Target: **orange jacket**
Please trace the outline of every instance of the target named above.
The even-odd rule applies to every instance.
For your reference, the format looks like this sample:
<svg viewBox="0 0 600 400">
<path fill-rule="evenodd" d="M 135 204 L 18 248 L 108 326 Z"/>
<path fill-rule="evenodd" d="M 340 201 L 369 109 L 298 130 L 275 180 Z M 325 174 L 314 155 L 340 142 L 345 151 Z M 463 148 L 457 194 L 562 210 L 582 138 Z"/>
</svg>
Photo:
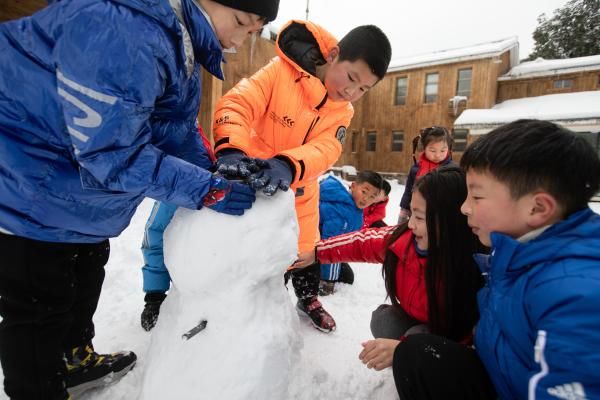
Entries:
<svg viewBox="0 0 600 400">
<path fill-rule="evenodd" d="M 251 157 L 269 158 L 277 155 L 286 157 L 296 169 L 291 188 L 296 192 L 296 210 L 300 228 L 299 251 L 311 251 L 319 239 L 318 223 L 319 219 L 318 203 L 319 199 L 319 189 L 317 178 L 337 161 L 341 153 L 346 129 L 353 115 L 353 109 L 349 101 L 335 102 L 327 100 L 327 89 L 315 75 L 317 63 L 323 64 L 330 49 L 337 45 L 337 41 L 332 35 L 316 24 L 303 21 L 291 21 L 281 30 L 276 43 L 276 56 L 264 67 L 249 78 L 243 79 L 217 102 L 213 127 L 216 152 L 229 148 L 239 149 Z"/>
</svg>

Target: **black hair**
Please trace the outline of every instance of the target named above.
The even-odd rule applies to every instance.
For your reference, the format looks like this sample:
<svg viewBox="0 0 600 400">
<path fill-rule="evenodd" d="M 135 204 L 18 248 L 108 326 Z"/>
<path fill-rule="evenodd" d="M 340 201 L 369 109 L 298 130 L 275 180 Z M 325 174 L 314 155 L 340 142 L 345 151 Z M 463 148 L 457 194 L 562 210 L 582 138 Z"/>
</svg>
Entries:
<svg viewBox="0 0 600 400">
<path fill-rule="evenodd" d="M 385 196 L 387 196 L 390 194 L 391 190 L 391 186 L 389 182 L 387 180 L 383 179 L 382 182 L 382 189 L 384 192 Z"/>
<path fill-rule="evenodd" d="M 339 51 L 339 61 L 354 61 L 361 60 L 365 61 L 371 70 L 371 72 L 381 80 L 386 74 L 391 58 L 391 46 L 387 37 L 380 28 L 374 25 L 363 25 L 353 29 L 344 36 L 338 43 Z"/>
<path fill-rule="evenodd" d="M 427 295 L 429 328 L 432 333 L 458 341 L 463 339 L 469 335 L 479 317 L 476 294 L 483 284 L 483 278 L 472 256 L 483 249 L 469 227 L 465 216 L 461 213 L 460 208 L 467 195 L 466 181 L 464 172 L 456 166 L 448 165 L 436 169 L 425 175 L 415 183 L 414 190 L 419 192 L 426 201 L 426 222 L 428 233 L 428 246 L 425 273 L 425 280 Z M 400 306 L 396 297 L 396 271 L 399 258 L 391 251 L 387 249 L 382 271 L 388 296 L 395 307 Z M 408 224 L 404 223 L 398 226 L 389 240 L 389 244 L 395 242 L 408 228 Z"/>
<path fill-rule="evenodd" d="M 587 207 L 590 199 L 598 191 L 600 183 L 600 159 L 590 144 L 582 137 L 553 123 L 545 121 L 523 119 L 500 126 L 477 140 L 468 147 L 461 158 L 461 166 L 465 171 L 472 170 L 489 173 L 499 181 L 507 185 L 514 200 L 528 194 L 542 189 L 554 197 L 562 209 L 564 217 Z"/>
<path fill-rule="evenodd" d="M 416 154 L 418 148 L 424 150 L 426 146 L 433 142 L 445 141 L 448 145 L 449 153 L 452 150 L 453 138 L 451 134 L 447 128 L 439 126 L 431 126 L 433 127 L 424 128 L 420 130 L 420 134 L 415 137 L 412 142 L 412 154 L 413 160 L 415 164 L 417 163 Z"/>
<path fill-rule="evenodd" d="M 356 177 L 356 182 L 359 183 L 365 183 L 365 182 L 370 184 L 379 190 L 382 190 L 383 186 L 383 180 L 382 176 L 378 173 L 373 171 L 365 170 L 358 173 Z"/>
</svg>

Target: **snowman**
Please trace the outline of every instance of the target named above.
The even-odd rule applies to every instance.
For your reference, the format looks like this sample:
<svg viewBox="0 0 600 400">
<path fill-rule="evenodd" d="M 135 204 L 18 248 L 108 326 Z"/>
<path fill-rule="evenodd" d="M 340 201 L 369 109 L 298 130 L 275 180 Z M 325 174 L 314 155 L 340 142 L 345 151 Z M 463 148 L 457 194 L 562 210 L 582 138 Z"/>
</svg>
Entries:
<svg viewBox="0 0 600 400">
<path fill-rule="evenodd" d="M 165 261 L 172 279 L 172 287 L 167 298 L 161 307 L 160 317 L 154 330 L 147 358 L 140 399 L 205 399 L 210 400 L 287 399 L 292 367 L 299 358 L 301 342 L 298 336 L 298 319 L 283 283 L 285 269 L 296 259 L 298 231 L 293 193 L 289 190 L 270 197 L 257 193 L 257 199 L 252 208 L 241 217 L 217 213 L 209 209 L 197 211 L 180 208 L 166 230 L 164 240 Z"/>
</svg>

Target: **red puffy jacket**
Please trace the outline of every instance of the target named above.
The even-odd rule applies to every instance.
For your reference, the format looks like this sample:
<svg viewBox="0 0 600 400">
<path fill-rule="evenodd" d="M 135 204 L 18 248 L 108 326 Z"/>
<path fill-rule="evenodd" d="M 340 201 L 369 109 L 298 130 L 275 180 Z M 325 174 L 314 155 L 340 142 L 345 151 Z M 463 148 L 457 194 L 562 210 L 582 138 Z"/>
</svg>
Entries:
<svg viewBox="0 0 600 400">
<path fill-rule="evenodd" d="M 387 247 L 398 257 L 398 263 L 396 267 L 396 297 L 402 307 L 410 316 L 423 323 L 428 324 L 428 305 L 425 281 L 425 272 L 426 258 L 417 254 L 412 231 L 407 229 L 394 243 L 388 247 L 388 241 L 396 226 L 366 229 L 334 237 L 318 242 L 317 247 L 317 258 L 321 263 L 353 262 L 383 263 Z"/>
</svg>

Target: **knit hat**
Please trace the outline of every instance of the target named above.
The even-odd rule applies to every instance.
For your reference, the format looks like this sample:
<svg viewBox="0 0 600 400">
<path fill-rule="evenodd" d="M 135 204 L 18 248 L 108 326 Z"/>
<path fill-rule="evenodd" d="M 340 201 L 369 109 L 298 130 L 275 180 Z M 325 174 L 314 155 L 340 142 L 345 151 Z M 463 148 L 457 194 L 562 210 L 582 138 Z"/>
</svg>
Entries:
<svg viewBox="0 0 600 400">
<path fill-rule="evenodd" d="M 265 23 L 272 21 L 276 18 L 279 6 L 279 0 L 258 0 L 254 1 L 248 0 L 212 0 L 214 1 L 228 7 L 255 14 L 266 18 Z"/>
</svg>

